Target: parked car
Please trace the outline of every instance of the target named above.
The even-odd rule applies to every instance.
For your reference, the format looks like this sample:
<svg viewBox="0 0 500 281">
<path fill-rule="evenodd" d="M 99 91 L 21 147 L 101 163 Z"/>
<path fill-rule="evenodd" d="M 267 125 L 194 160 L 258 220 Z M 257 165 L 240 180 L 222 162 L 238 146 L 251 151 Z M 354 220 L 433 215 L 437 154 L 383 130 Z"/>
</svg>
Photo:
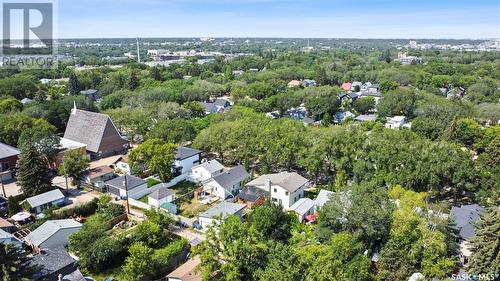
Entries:
<svg viewBox="0 0 500 281">
<path fill-rule="evenodd" d="M 199 222 L 198 221 L 194 221 L 192 226 L 194 226 L 192 227 L 199 230 L 203 229 L 202 228 Z"/>
</svg>

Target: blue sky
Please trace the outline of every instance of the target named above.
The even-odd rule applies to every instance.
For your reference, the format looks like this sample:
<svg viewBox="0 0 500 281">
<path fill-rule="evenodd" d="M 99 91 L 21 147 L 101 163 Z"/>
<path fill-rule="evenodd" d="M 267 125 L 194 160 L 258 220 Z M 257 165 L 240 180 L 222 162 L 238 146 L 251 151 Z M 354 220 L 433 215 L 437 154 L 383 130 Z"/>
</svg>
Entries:
<svg viewBox="0 0 500 281">
<path fill-rule="evenodd" d="M 195 0 L 59 0 L 59 38 L 149 37 L 311 37 L 334 38 L 494 38 L 500 38 L 500 0 L 478 0 L 474 1 L 454 0 L 402 0 L 396 1 L 378 0 Z"/>
</svg>

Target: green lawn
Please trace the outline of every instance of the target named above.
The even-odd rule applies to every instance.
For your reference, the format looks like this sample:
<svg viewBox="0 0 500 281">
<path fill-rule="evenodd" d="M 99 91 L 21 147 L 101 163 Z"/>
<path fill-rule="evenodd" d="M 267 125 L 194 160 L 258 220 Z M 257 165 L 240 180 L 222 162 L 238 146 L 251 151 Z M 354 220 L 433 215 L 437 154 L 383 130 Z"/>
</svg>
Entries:
<svg viewBox="0 0 500 281">
<path fill-rule="evenodd" d="M 149 194 L 145 195 L 142 197 L 138 199 L 138 201 L 148 204 L 148 195 Z"/>
<path fill-rule="evenodd" d="M 197 185 L 191 182 L 187 181 L 182 181 L 169 189 L 171 189 L 175 191 L 177 195 L 183 195 L 193 191 L 196 189 Z"/>
<path fill-rule="evenodd" d="M 186 216 L 184 217 L 192 218 L 196 216 L 200 213 L 205 211 L 209 209 L 211 207 L 208 205 L 197 202 L 193 202 L 196 200 L 192 199 L 188 201 L 183 201 L 180 205 L 180 207 L 178 204 L 178 211 L 181 216 Z"/>
</svg>

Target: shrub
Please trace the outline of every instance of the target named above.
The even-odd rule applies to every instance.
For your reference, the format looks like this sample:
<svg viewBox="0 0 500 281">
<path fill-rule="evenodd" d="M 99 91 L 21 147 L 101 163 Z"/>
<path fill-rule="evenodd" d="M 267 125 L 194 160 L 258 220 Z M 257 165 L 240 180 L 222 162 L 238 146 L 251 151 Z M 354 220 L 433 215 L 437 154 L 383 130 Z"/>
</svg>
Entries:
<svg viewBox="0 0 500 281">
<path fill-rule="evenodd" d="M 60 210 L 52 213 L 51 219 L 63 219 L 80 216 L 87 217 L 94 214 L 97 210 L 97 204 L 98 200 L 99 199 L 95 198 L 93 200 L 84 204 L 70 208 Z"/>
</svg>

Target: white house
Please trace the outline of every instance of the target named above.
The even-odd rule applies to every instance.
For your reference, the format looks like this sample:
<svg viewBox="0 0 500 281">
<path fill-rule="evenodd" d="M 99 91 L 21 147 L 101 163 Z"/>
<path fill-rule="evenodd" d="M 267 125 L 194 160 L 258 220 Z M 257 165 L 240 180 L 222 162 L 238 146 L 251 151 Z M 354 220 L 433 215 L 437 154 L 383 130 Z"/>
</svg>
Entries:
<svg viewBox="0 0 500 281">
<path fill-rule="evenodd" d="M 147 185 L 147 181 L 137 177 L 130 175 L 124 175 L 126 176 L 121 176 L 110 180 L 105 182 L 105 184 L 108 188 L 108 192 L 121 198 L 127 198 L 127 189 L 129 198 L 137 199 L 149 193 Z"/>
<path fill-rule="evenodd" d="M 65 197 L 59 189 L 55 189 L 55 190 L 50 191 L 34 196 L 30 197 L 26 199 L 27 203 L 31 206 L 35 213 L 40 213 L 45 209 L 51 206 L 58 206 L 64 204 L 65 200 Z"/>
<path fill-rule="evenodd" d="M 234 197 L 240 192 L 241 186 L 242 181 L 249 177 L 249 175 L 243 166 L 239 165 L 221 173 L 208 180 L 203 184 L 203 191 L 216 196 L 223 200 L 229 197 Z"/>
<path fill-rule="evenodd" d="M 199 164 L 201 159 L 201 151 L 194 149 L 180 146 L 177 150 L 175 155 L 174 166 L 174 175 L 181 175 L 189 173 L 193 167 Z"/>
<path fill-rule="evenodd" d="M 65 219 L 61 220 L 51 220 L 47 221 L 40 226 L 25 237 L 25 242 L 29 245 L 33 247 L 38 252 L 43 249 L 50 249 L 60 247 L 65 247 L 68 243 L 68 239 L 70 235 L 80 230 L 82 226 L 80 223 L 72 219 Z"/>
<path fill-rule="evenodd" d="M 400 129 L 405 123 L 405 117 L 403 116 L 395 116 L 393 117 L 388 119 L 385 125 L 386 128 L 393 129 Z"/>
<path fill-rule="evenodd" d="M 216 160 L 210 160 L 199 165 L 195 166 L 191 169 L 191 180 L 195 182 L 204 182 L 212 178 L 217 175 L 221 174 L 224 170 L 224 166 Z"/>
<path fill-rule="evenodd" d="M 312 200 L 308 198 L 301 198 L 291 206 L 288 210 L 295 213 L 298 217 L 300 222 L 304 220 L 306 216 L 313 214 L 315 209 L 315 202 Z"/>
<path fill-rule="evenodd" d="M 160 188 L 153 192 L 149 194 L 148 199 L 148 204 L 151 206 L 158 208 L 163 204 L 168 203 L 170 203 L 175 200 L 175 192 L 172 190 L 165 187 L 160 187 Z"/>
<path fill-rule="evenodd" d="M 246 186 L 254 186 L 270 193 L 272 201 L 280 204 L 287 210 L 300 199 L 304 197 L 304 190 L 308 183 L 308 180 L 294 172 L 282 172 L 280 173 L 262 175 L 246 184 Z"/>
<path fill-rule="evenodd" d="M 242 218 L 243 214 L 243 210 L 245 209 L 246 205 L 242 204 L 226 202 L 224 201 L 214 206 L 208 210 L 204 212 L 199 214 L 198 218 L 202 231 L 206 231 L 210 226 L 215 225 L 217 220 L 221 217 L 223 219 L 231 215 L 235 215 Z"/>
</svg>

